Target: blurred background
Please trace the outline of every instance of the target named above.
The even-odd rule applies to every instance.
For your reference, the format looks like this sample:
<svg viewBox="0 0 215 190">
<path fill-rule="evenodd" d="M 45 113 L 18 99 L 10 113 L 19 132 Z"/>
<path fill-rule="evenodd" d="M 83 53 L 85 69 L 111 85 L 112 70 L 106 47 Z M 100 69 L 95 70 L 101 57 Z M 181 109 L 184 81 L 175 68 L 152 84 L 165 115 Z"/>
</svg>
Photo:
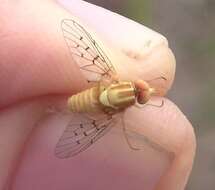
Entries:
<svg viewBox="0 0 215 190">
<path fill-rule="evenodd" d="M 170 46 L 176 56 L 177 64 L 176 76 L 174 85 L 167 96 L 179 106 L 194 126 L 197 138 L 197 153 L 192 174 L 186 189 L 189 190 L 211 190 L 215 189 L 215 106 L 215 18 L 215 0 L 131 0 L 86 0 L 89 2 L 101 6 L 137 21 L 157 31 L 167 37 Z"/>
</svg>

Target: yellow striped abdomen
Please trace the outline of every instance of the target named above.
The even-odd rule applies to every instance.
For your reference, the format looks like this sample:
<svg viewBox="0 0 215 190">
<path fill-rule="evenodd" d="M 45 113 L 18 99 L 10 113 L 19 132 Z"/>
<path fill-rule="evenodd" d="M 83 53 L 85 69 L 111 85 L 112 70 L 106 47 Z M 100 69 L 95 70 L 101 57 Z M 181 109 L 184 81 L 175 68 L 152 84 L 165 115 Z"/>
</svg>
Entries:
<svg viewBox="0 0 215 190">
<path fill-rule="evenodd" d="M 101 111 L 101 105 L 99 101 L 99 94 L 100 96 L 99 90 L 99 86 L 100 85 L 96 86 L 81 92 L 75 95 L 71 96 L 68 100 L 68 106 L 71 112 L 97 112 Z"/>
</svg>

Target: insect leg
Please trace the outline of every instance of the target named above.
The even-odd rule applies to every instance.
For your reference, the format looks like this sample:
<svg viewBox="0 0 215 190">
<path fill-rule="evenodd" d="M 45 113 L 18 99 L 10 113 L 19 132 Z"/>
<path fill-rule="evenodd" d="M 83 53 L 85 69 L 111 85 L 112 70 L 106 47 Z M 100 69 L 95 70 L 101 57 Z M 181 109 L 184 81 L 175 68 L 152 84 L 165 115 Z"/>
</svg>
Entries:
<svg viewBox="0 0 215 190">
<path fill-rule="evenodd" d="M 163 99 L 160 105 L 146 103 L 145 106 L 153 106 L 159 108 L 163 107 L 164 103 L 164 101 Z"/>
<path fill-rule="evenodd" d="M 46 113 L 49 114 L 62 114 L 67 115 L 71 113 L 69 110 L 67 110 L 63 109 L 63 110 L 54 106 L 50 106 L 46 109 Z"/>
<path fill-rule="evenodd" d="M 140 104 L 136 104 L 133 106 L 140 108 L 142 108 L 146 106 L 151 106 L 155 107 L 160 108 L 164 106 L 164 101 L 163 99 L 160 105 L 159 105 L 148 103 L 142 105 Z"/>
<path fill-rule="evenodd" d="M 122 120 L 122 124 L 124 136 L 128 145 L 131 149 L 136 151 L 141 149 L 138 148 L 133 146 L 129 139 L 129 138 L 126 132 L 126 128 L 124 118 L 124 114 L 123 112 Z"/>
<path fill-rule="evenodd" d="M 88 83 L 94 83 L 98 84 L 100 82 L 96 80 L 87 80 Z"/>
<path fill-rule="evenodd" d="M 167 81 L 167 78 L 166 78 L 162 76 L 159 77 L 158 77 L 148 80 L 146 80 L 146 82 L 150 82 L 156 80 L 162 80 Z"/>
</svg>

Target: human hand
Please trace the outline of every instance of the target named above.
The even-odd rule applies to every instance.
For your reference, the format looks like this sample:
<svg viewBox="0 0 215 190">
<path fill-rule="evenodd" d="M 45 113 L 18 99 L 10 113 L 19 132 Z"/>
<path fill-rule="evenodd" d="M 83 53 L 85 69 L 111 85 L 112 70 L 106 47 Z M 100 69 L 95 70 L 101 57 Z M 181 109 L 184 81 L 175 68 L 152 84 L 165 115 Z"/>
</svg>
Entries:
<svg viewBox="0 0 215 190">
<path fill-rule="evenodd" d="M 1 21 L 0 68 L 0 87 L 1 91 L 0 104 L 0 142 L 1 146 L 0 155 L 0 189 L 11 189 L 18 190 L 28 189 L 33 190 L 60 189 L 137 189 L 180 190 L 184 188 L 191 170 L 195 151 L 195 138 L 191 124 L 176 106 L 169 100 L 162 98 L 153 98 L 152 102 L 159 103 L 162 99 L 166 100 L 162 108 L 147 106 L 141 109 L 135 108 L 128 109 L 125 113 L 126 128 L 134 131 L 141 136 L 146 137 L 150 142 L 142 141 L 143 149 L 139 151 L 130 150 L 125 140 L 120 126 L 117 126 L 87 150 L 75 157 L 65 160 L 57 159 L 52 152 L 69 118 L 48 116 L 46 111 L 50 106 L 61 107 L 69 96 L 88 87 L 79 69 L 73 61 L 63 39 L 60 27 L 60 21 L 65 18 L 75 18 L 92 31 L 97 40 L 103 42 L 105 50 L 116 67 L 121 79 L 133 80 L 138 79 L 150 79 L 163 75 L 168 79 L 166 83 L 154 80 L 153 85 L 159 90 L 160 95 L 164 95 L 171 85 L 173 81 L 175 69 L 175 60 L 164 37 L 146 28 L 127 19 L 95 6 L 81 1 L 62 1 L 66 10 L 53 1 L 30 1 L 24 0 L 17 2 L 3 2 L 0 7 Z M 145 46 L 150 40 L 150 46 Z"/>
</svg>

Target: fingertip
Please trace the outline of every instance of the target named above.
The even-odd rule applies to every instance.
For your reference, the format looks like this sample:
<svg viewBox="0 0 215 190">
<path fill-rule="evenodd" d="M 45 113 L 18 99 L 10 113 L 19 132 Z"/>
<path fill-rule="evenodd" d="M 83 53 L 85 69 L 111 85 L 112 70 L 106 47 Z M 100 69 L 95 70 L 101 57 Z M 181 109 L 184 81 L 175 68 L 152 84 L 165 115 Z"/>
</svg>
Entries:
<svg viewBox="0 0 215 190">
<path fill-rule="evenodd" d="M 133 107 L 126 111 L 126 115 L 129 117 L 125 117 L 130 126 L 132 124 L 132 128 L 136 130 L 141 130 L 138 132 L 146 134 L 149 132 L 149 136 L 151 139 L 151 135 L 155 140 L 159 140 L 162 145 L 170 152 L 180 152 L 181 148 L 183 147 L 185 138 L 187 134 L 191 137 L 192 141 L 195 142 L 195 136 L 193 132 L 193 128 L 192 126 L 186 117 L 179 109 L 176 105 L 166 98 L 162 98 L 156 97 L 157 98 L 152 98 L 150 102 L 146 103 L 146 104 L 143 108 L 139 108 Z M 161 107 L 155 106 L 160 104 L 163 100 L 165 104 Z M 130 121 L 139 121 L 134 123 Z"/>
<path fill-rule="evenodd" d="M 159 33 L 145 26 L 113 12 L 89 3 L 82 1 L 75 1 L 77 6 L 74 5 L 74 1 L 60 0 L 58 3 L 82 20 L 87 25 L 88 29 L 92 29 L 94 30 L 89 30 L 98 43 L 102 47 L 116 69 L 119 75 L 121 80 L 132 80 L 141 79 L 148 80 L 162 76 L 168 79 L 166 83 L 159 80 L 153 81 L 152 86 L 156 88 L 160 95 L 164 95 L 170 88 L 173 82 L 175 73 L 175 58 L 173 53 L 169 46 L 166 38 Z"/>
<path fill-rule="evenodd" d="M 196 140 L 193 128 L 191 124 L 183 113 L 179 109 L 175 104 L 170 101 L 166 99 L 162 98 L 164 101 L 164 107 L 158 108 L 151 106 L 146 106 L 142 109 L 132 108 L 127 115 L 127 121 L 129 129 L 146 136 L 146 138 L 150 140 L 150 144 L 155 144 L 162 148 L 171 161 L 171 162 L 168 168 L 162 176 L 159 182 L 156 187 L 160 190 L 184 189 L 191 171 L 195 155 L 196 145 Z M 152 99 L 152 105 L 162 100 L 160 98 Z M 135 121 L 137 122 L 130 122 Z"/>
<path fill-rule="evenodd" d="M 4 107 L 21 101 L 35 97 L 44 96 L 48 94 L 63 94 L 72 93 L 83 88 L 84 78 L 80 74 L 79 68 L 77 67 L 70 54 L 64 42 L 60 25 L 62 18 L 67 17 L 68 13 L 59 8 L 53 1 L 42 1 L 44 2 L 33 1 L 30 3 L 28 1 L 18 2 L 16 9 L 11 9 L 13 4 L 7 6 L 6 12 L 2 19 L 6 23 L 2 33 L 8 34 L 2 37 L 2 42 L 0 46 L 0 56 L 3 61 L 0 64 L 1 68 L 0 73 L 0 87 L 8 96 L 0 96 L 0 107 Z M 28 11 L 23 11 L 27 8 Z M 6 16 L 12 14 L 13 16 Z"/>
</svg>

